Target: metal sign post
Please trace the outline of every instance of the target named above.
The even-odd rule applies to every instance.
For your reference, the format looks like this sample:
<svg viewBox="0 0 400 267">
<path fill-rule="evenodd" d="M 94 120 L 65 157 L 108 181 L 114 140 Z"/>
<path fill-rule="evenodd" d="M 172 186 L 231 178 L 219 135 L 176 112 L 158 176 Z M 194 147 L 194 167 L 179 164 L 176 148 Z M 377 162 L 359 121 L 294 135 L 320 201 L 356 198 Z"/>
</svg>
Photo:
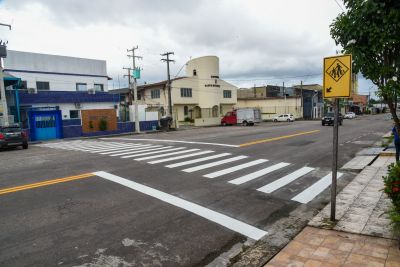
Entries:
<svg viewBox="0 0 400 267">
<path fill-rule="evenodd" d="M 336 206 L 337 173 L 338 165 L 338 149 L 339 127 L 339 115 L 340 109 L 339 102 L 340 98 L 345 98 L 350 97 L 351 93 L 352 58 L 352 55 L 343 55 L 324 58 L 323 82 L 324 90 L 324 99 L 330 98 L 333 99 L 334 118 L 333 137 L 332 169 L 331 199 L 331 208 L 330 221 L 335 222 Z"/>
<path fill-rule="evenodd" d="M 336 191 L 337 185 L 338 153 L 338 144 L 339 122 L 339 100 L 337 97 L 334 101 L 334 117 L 333 138 L 333 143 L 332 164 L 332 176 L 331 197 L 331 208 L 330 221 L 334 222 L 335 220 L 336 206 Z"/>
</svg>

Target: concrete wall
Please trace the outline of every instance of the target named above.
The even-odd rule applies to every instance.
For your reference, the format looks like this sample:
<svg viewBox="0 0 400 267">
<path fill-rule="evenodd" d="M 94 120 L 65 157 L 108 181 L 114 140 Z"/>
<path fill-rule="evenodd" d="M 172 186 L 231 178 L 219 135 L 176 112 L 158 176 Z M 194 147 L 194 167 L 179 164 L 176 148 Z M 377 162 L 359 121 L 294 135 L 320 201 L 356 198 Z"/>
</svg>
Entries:
<svg viewBox="0 0 400 267">
<path fill-rule="evenodd" d="M 8 55 L 4 62 L 5 68 L 10 74 L 20 78 L 24 81 L 27 81 L 27 88 L 36 88 L 36 81 L 42 81 L 49 82 L 50 86 L 50 90 L 67 91 L 76 91 L 76 83 L 86 83 L 88 89 L 93 88 L 95 83 L 98 84 L 103 84 L 104 91 L 108 91 L 108 86 L 106 62 L 105 60 L 99 60 L 70 57 L 17 51 L 8 50 Z M 35 73 L 37 72 L 46 72 L 44 73 Z"/>
<path fill-rule="evenodd" d="M 218 118 L 203 118 L 195 119 L 194 125 L 197 126 L 209 126 L 220 125 L 221 118 L 220 120 L 219 116 Z"/>
<path fill-rule="evenodd" d="M 269 120 L 278 115 L 282 114 L 289 113 L 293 114 L 295 118 L 302 118 L 301 97 L 297 98 L 293 97 L 285 99 L 281 98 L 273 99 L 239 99 L 236 107 L 241 108 L 260 108 L 262 115 L 262 120 Z"/>
</svg>

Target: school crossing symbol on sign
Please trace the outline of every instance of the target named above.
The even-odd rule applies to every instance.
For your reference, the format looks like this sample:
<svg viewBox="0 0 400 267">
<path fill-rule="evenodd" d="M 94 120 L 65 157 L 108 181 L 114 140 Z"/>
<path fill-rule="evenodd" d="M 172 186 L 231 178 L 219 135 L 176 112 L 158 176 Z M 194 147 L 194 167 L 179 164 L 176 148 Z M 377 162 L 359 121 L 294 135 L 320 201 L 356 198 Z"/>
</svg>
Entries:
<svg viewBox="0 0 400 267">
<path fill-rule="evenodd" d="M 335 98 L 339 97 L 343 98 L 350 97 L 351 88 L 352 66 L 352 59 L 351 55 L 342 55 L 340 56 L 328 57 L 324 58 L 324 69 L 323 78 L 324 94 L 324 98 Z"/>
</svg>

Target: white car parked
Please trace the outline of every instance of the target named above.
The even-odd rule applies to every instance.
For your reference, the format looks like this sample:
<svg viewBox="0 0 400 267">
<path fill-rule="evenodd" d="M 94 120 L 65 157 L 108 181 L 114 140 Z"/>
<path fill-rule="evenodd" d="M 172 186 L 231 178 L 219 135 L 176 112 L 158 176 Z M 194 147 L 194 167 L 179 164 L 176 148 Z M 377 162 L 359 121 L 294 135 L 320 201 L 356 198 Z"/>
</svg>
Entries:
<svg viewBox="0 0 400 267">
<path fill-rule="evenodd" d="M 352 119 L 356 117 L 356 114 L 353 112 L 347 112 L 344 116 L 345 119 Z"/>
<path fill-rule="evenodd" d="M 273 118 L 273 121 L 276 122 L 294 122 L 295 120 L 294 116 L 291 114 L 283 114 Z"/>
</svg>

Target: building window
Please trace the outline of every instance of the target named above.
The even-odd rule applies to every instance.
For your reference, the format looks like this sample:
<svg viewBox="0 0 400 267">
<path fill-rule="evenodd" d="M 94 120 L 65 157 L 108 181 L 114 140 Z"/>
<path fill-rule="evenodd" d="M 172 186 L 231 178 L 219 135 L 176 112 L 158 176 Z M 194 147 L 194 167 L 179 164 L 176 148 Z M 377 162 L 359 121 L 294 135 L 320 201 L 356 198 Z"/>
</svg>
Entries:
<svg viewBox="0 0 400 267">
<path fill-rule="evenodd" d="M 87 84 L 85 83 L 76 83 L 76 91 L 87 91 Z"/>
<path fill-rule="evenodd" d="M 158 89 L 154 89 L 152 90 L 151 91 L 151 98 L 153 99 L 160 98 L 160 90 Z"/>
<path fill-rule="evenodd" d="M 197 76 L 197 70 L 195 68 L 193 71 L 193 76 Z"/>
<path fill-rule="evenodd" d="M 37 90 L 50 90 L 49 82 L 39 81 L 38 82 L 37 80 L 36 85 Z"/>
<path fill-rule="evenodd" d="M 71 110 L 69 111 L 70 113 L 70 119 L 78 119 L 80 118 L 80 114 L 79 110 Z"/>
<path fill-rule="evenodd" d="M 21 89 L 27 89 L 27 81 L 25 80 L 26 81 L 21 81 L 20 88 Z"/>
<path fill-rule="evenodd" d="M 231 90 L 223 90 L 223 98 L 232 98 Z"/>
<path fill-rule="evenodd" d="M 98 91 L 103 92 L 104 90 L 104 85 L 102 84 L 94 84 L 94 87 L 95 91 L 100 92 Z"/>
<path fill-rule="evenodd" d="M 181 97 L 192 97 L 192 88 L 181 88 Z"/>
<path fill-rule="evenodd" d="M 184 106 L 184 116 L 187 116 L 189 112 L 188 106 Z"/>
</svg>

